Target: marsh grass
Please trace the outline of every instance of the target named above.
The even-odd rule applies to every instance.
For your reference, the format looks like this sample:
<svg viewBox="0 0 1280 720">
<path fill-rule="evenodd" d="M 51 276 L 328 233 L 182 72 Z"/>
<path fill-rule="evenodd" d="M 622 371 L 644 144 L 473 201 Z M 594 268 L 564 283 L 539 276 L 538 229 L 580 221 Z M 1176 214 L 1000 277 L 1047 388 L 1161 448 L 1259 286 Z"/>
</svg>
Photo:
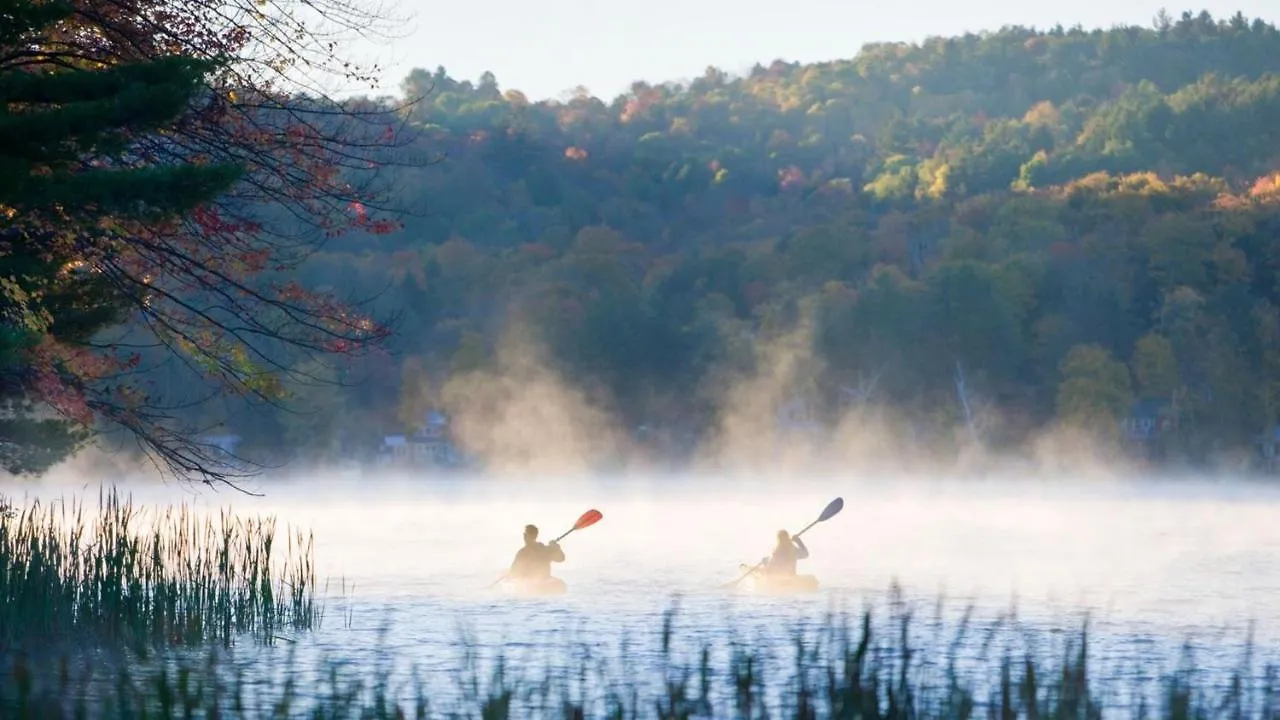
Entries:
<svg viewBox="0 0 1280 720">
<path fill-rule="evenodd" d="M 218 647 L 183 656 L 157 654 L 104 668 L 102 663 L 33 662 L 12 656 L 0 687 L 0 716 L 22 720 L 37 718 L 361 718 L 475 718 L 479 720 L 577 719 L 581 718 L 687 720 L 695 718 L 883 720 L 1091 720 L 1115 717 L 1184 720 L 1213 718 L 1273 720 L 1280 706 L 1275 666 L 1257 667 L 1249 649 L 1235 668 L 1212 674 L 1200 667 L 1190 645 L 1179 661 L 1148 658 L 1142 674 L 1118 673 L 1090 652 L 1091 632 L 1087 624 L 1051 642 L 1007 619 L 999 620 L 1005 631 L 1020 631 L 1028 642 L 996 644 L 991 626 L 979 631 L 967 619 L 946 643 L 922 645 L 911 627 L 921 622 L 907 612 L 876 618 L 870 610 L 850 622 L 834 617 L 818 633 L 797 633 L 783 662 L 760 646 L 744 643 L 690 645 L 681 653 L 671 613 L 663 623 L 656 656 L 625 648 L 605 662 L 588 644 L 561 665 L 522 668 L 501 648 L 483 660 L 477 647 L 466 645 L 448 678 L 393 672 L 397 658 L 378 652 L 374 663 L 355 665 L 331 659 L 298 660 L 297 646 L 255 649 L 251 660 Z"/>
<path fill-rule="evenodd" d="M 320 623 L 321 609 L 315 598 L 313 538 L 300 532 L 288 534 L 283 554 L 279 552 L 275 518 L 239 518 L 223 510 L 217 519 L 199 516 L 185 505 L 153 511 L 142 510 L 113 490 L 99 494 L 96 514 L 82 502 L 30 505 L 0 513 L 0 643 L 8 646 L 72 642 L 81 647 L 104 644 L 187 645 L 216 640 L 227 644 L 244 635 L 269 641 L 282 632 L 310 629 Z"/>
</svg>

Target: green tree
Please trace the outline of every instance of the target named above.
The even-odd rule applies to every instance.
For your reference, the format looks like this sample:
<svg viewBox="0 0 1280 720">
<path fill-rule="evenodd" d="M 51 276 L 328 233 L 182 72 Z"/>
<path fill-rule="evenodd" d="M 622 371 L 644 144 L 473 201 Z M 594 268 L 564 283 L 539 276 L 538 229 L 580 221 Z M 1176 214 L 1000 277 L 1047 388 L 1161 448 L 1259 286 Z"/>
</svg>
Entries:
<svg viewBox="0 0 1280 720">
<path fill-rule="evenodd" d="M 131 222 L 164 223 L 227 189 L 241 174 L 234 164 L 195 163 L 191 157 L 145 163 L 131 154 L 131 138 L 152 132 L 174 121 L 197 95 L 206 76 L 219 68 L 215 63 L 177 55 L 104 68 L 70 65 L 31 68 L 21 63 L 0 64 L 0 235 L 0 277 L 7 278 L 0 290 L 5 331 L 0 344 L 0 403 L 7 418 L 0 425 L 0 463 L 11 473 L 39 473 L 80 447 L 94 422 L 103 420 L 140 432 L 155 432 L 154 419 L 139 411 L 135 390 L 122 381 L 137 357 L 108 358 L 92 351 L 96 332 L 120 322 L 145 292 L 123 287 L 99 266 L 128 241 Z M 0 5 L 0 48 L 38 42 L 52 25 L 70 18 L 74 9 L 66 3 L 31 3 L 7 0 Z"/>
<path fill-rule="evenodd" d="M 435 393 L 423 358 L 418 355 L 405 358 L 401 366 L 399 397 L 396 413 L 396 419 L 400 425 L 411 431 L 416 431 L 423 425 L 428 411 L 432 408 L 435 401 Z"/>
<path fill-rule="evenodd" d="M 1140 397 L 1171 399 L 1181 386 L 1178 364 L 1172 344 L 1167 338 L 1155 333 L 1148 333 L 1139 340 L 1135 347 L 1130 363 Z"/>
<path fill-rule="evenodd" d="M 488 364 L 490 357 L 488 349 L 483 336 L 473 331 L 467 330 L 462 333 L 457 346 L 450 359 L 450 372 L 454 375 L 459 375 L 480 370 Z"/>
<path fill-rule="evenodd" d="M 1057 395 L 1057 411 L 1060 418 L 1071 423 L 1114 434 L 1118 429 L 1118 423 L 1134 401 L 1128 369 L 1112 357 L 1106 349 L 1096 344 L 1074 346 L 1060 364 L 1059 370 L 1062 378 Z"/>
<path fill-rule="evenodd" d="M 940 377 L 951 377 L 940 373 L 960 362 L 967 368 L 979 370 L 988 382 L 1004 383 L 1013 379 L 1025 355 L 1025 343 L 1021 327 L 1021 305 L 1011 284 L 1003 280 L 996 268 L 968 261 L 944 263 L 935 268 L 927 280 L 930 321 L 929 351 L 936 361 Z"/>
<path fill-rule="evenodd" d="M 925 296 L 921 284 L 911 281 L 897 268 L 882 266 L 874 270 L 867 286 L 857 296 L 839 304 L 827 304 L 828 312 L 819 328 L 818 344 L 832 369 L 843 379 L 858 375 L 883 376 L 884 387 L 899 400 L 908 399 L 921 388 L 921 375 L 931 365 L 925 344 Z"/>
<path fill-rule="evenodd" d="M 313 359 L 306 361 L 291 369 L 290 376 L 293 380 L 287 388 L 292 402 L 280 417 L 284 430 L 284 439 L 292 449 L 331 456 L 337 452 L 340 446 L 347 399 L 344 393 L 334 391 L 335 387 L 342 387 L 341 372 L 332 364 Z"/>
</svg>

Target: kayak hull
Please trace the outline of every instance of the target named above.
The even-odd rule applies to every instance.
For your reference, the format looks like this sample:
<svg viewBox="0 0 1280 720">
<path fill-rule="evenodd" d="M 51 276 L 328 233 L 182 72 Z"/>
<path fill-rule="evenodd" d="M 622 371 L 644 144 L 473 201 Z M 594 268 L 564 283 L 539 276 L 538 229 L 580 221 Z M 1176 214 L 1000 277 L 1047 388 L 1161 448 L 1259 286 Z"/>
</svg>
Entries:
<svg viewBox="0 0 1280 720">
<path fill-rule="evenodd" d="M 813 593 L 818 591 L 819 587 L 818 579 L 813 575 L 771 575 L 756 573 L 748 579 L 750 591 L 756 594 L 780 594 L 784 595 Z"/>
<path fill-rule="evenodd" d="M 567 584 L 561 579 L 554 577 L 544 578 L 508 579 L 503 581 L 499 586 L 504 594 L 516 596 L 529 597 L 562 595 L 567 593 Z"/>
</svg>

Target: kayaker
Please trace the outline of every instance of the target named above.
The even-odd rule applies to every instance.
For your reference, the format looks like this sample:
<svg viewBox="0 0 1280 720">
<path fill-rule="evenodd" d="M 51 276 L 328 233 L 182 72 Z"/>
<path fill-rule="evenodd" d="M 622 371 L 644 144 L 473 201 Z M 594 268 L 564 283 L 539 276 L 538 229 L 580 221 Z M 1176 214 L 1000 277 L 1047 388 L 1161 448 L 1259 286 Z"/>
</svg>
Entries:
<svg viewBox="0 0 1280 720">
<path fill-rule="evenodd" d="M 517 552 L 511 567 L 509 576 L 518 579 L 551 577 L 551 563 L 560 563 L 565 561 L 565 555 L 557 542 L 553 541 L 547 546 L 537 541 L 538 529 L 535 525 L 526 525 L 524 532 L 524 546 Z"/>
<path fill-rule="evenodd" d="M 808 559 L 809 555 L 807 548 L 799 537 L 791 538 L 787 530 L 780 530 L 777 534 L 777 544 L 772 555 L 766 562 L 764 572 L 771 575 L 789 575 L 793 576 L 797 574 L 797 560 Z"/>
</svg>

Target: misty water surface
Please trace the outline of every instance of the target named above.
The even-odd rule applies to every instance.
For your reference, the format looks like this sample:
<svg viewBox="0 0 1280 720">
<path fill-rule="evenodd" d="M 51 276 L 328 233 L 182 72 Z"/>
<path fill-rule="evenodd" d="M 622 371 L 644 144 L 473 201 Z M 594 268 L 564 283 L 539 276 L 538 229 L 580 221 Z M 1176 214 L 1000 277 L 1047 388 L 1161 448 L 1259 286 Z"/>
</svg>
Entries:
<svg viewBox="0 0 1280 720">
<path fill-rule="evenodd" d="M 628 673 L 655 656 L 662 614 L 679 594 L 681 643 L 724 642 L 733 637 L 783 648 L 796 628 L 817 628 L 829 610 L 880 603 L 895 579 L 930 617 L 939 594 L 947 597 L 943 617 L 953 623 L 970 603 L 986 621 L 1011 608 L 1016 595 L 1019 616 L 1037 626 L 1076 630 L 1088 609 L 1098 634 L 1095 650 L 1123 661 L 1169 660 L 1189 633 L 1206 643 L 1210 662 L 1235 663 L 1250 620 L 1258 620 L 1255 636 L 1265 655 L 1280 637 L 1280 489 L 1259 482 L 1212 480 L 927 479 L 775 476 L 768 477 L 470 478 L 334 472 L 257 481 L 262 498 L 178 486 L 120 485 L 142 503 L 185 501 L 198 507 L 275 514 L 283 525 L 313 529 L 320 576 L 349 597 L 329 599 L 324 629 L 300 643 L 362 662 L 393 656 L 425 670 L 456 669 L 463 630 L 471 646 L 554 664 L 577 662 L 583 650 L 614 657 L 625 640 Z M 819 576 L 823 590 L 812 596 L 764 598 L 717 593 L 715 586 L 738 576 L 737 564 L 754 562 L 770 551 L 777 529 L 800 530 L 836 495 L 846 499 L 843 513 L 804 536 L 813 556 L 800 569 Z M 554 569 L 570 586 L 569 596 L 515 600 L 482 590 L 506 568 L 520 543 L 524 524 L 537 524 L 545 541 L 567 530 L 590 507 L 603 511 L 605 520 L 564 540 L 567 562 Z M 44 497 L 96 491 L 47 486 L 38 492 Z"/>
</svg>

